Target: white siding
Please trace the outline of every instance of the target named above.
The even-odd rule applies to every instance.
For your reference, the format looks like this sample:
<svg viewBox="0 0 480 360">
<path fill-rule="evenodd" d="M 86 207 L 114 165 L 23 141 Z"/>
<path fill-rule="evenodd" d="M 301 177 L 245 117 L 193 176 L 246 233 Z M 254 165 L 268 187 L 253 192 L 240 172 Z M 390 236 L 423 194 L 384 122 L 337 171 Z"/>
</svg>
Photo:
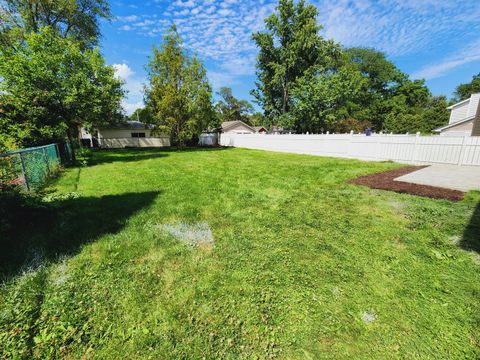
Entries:
<svg viewBox="0 0 480 360">
<path fill-rule="evenodd" d="M 451 111 L 449 124 L 451 124 L 462 120 L 468 117 L 470 104 L 471 100 L 465 102 L 460 105 L 454 107 Z"/>
<path fill-rule="evenodd" d="M 441 133 L 442 136 L 469 136 L 472 134 L 473 124 L 473 118 L 472 120 L 452 127 L 444 130 Z"/>
<path fill-rule="evenodd" d="M 453 109 L 451 111 L 449 124 L 451 124 L 476 115 L 476 114 L 480 100 L 480 94 L 472 94 L 470 98 L 467 101 L 459 103 L 458 105 L 454 105 Z"/>
<path fill-rule="evenodd" d="M 147 137 L 151 137 L 151 130 L 143 130 L 141 129 L 137 130 L 111 129 L 102 129 L 98 131 L 99 135 L 99 138 L 130 138 L 132 137 L 131 133 L 145 133 L 146 138 Z"/>
<path fill-rule="evenodd" d="M 480 99 L 480 94 L 474 94 L 471 96 L 469 109 L 468 114 L 468 116 L 475 116 L 478 108 L 478 106 Z"/>
<path fill-rule="evenodd" d="M 137 147 L 166 147 L 170 146 L 170 141 L 168 137 L 160 137 L 156 138 L 151 137 L 147 138 L 105 138 L 98 140 L 102 148 L 114 148 Z"/>
<path fill-rule="evenodd" d="M 163 147 L 170 146 L 170 141 L 167 136 L 152 134 L 152 131 L 148 129 L 134 129 L 130 130 L 122 129 L 102 129 L 98 131 L 99 136 L 98 138 L 100 147 L 109 148 L 141 147 Z M 132 133 L 145 133 L 145 138 L 137 138 L 132 137 Z"/>
</svg>

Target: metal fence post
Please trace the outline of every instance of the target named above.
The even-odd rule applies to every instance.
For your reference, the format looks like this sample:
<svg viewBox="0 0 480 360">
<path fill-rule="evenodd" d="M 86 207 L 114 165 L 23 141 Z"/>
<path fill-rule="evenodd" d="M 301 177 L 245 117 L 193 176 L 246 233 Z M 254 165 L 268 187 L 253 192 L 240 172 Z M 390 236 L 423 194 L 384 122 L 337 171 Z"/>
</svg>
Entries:
<svg viewBox="0 0 480 360">
<path fill-rule="evenodd" d="M 56 143 L 55 146 L 56 153 L 57 159 L 57 160 L 60 164 L 60 153 L 58 143 Z"/>
<path fill-rule="evenodd" d="M 22 171 L 25 183 L 28 192 L 29 190 L 30 192 L 30 188 L 27 174 L 26 170 L 25 161 L 24 163 L 23 153 L 19 153 L 21 163 Z"/>
<path fill-rule="evenodd" d="M 51 174 L 51 170 L 50 170 L 48 154 L 47 149 L 45 146 L 43 149 L 45 161 L 47 169 L 48 176 L 49 175 Z"/>
</svg>

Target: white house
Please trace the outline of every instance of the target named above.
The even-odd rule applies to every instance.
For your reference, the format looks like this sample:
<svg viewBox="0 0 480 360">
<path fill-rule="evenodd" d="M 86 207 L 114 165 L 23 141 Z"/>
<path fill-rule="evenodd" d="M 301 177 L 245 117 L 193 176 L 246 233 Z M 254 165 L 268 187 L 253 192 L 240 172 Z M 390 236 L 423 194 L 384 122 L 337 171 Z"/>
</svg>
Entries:
<svg viewBox="0 0 480 360">
<path fill-rule="evenodd" d="M 443 127 L 433 130 L 444 136 L 480 136 L 480 93 L 471 94 L 471 97 L 447 108 L 451 111 L 449 124 Z"/>
<path fill-rule="evenodd" d="M 170 140 L 168 136 L 155 133 L 153 125 L 145 124 L 138 121 L 127 121 L 122 123 L 114 124 L 99 128 L 90 134 L 84 129 L 79 130 L 82 142 L 86 139 L 91 139 L 94 147 L 97 143 L 99 147 L 106 148 L 144 147 L 163 147 L 170 146 Z"/>
</svg>

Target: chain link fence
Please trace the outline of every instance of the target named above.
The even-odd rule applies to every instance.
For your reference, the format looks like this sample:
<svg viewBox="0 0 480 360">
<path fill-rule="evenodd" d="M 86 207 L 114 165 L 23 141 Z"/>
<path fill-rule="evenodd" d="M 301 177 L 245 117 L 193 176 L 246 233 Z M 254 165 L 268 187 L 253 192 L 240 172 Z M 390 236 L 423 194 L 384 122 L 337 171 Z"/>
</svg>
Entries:
<svg viewBox="0 0 480 360">
<path fill-rule="evenodd" d="M 22 186 L 28 191 L 35 191 L 44 185 L 47 179 L 55 174 L 59 169 L 61 164 L 72 160 L 72 150 L 68 144 L 52 144 L 50 145 L 21 149 L 0 154 L 0 187 L 7 185 L 13 185 Z"/>
</svg>

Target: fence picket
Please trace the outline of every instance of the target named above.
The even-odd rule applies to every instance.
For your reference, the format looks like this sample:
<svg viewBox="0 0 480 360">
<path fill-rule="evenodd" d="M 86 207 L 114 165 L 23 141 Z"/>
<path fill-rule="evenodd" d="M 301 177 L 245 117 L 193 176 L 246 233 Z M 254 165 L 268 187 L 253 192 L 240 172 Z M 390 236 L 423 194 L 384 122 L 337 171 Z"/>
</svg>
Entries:
<svg viewBox="0 0 480 360">
<path fill-rule="evenodd" d="M 266 150 L 273 151 L 297 153 L 324 156 L 329 156 L 379 161 L 395 161 L 410 164 L 439 164 L 468 165 L 480 166 L 480 142 L 477 137 L 423 136 L 419 134 L 411 135 L 378 134 L 370 136 L 349 134 L 337 134 L 307 135 L 303 134 L 295 135 L 289 134 L 281 135 L 239 134 L 229 133 L 220 135 L 219 145 L 225 146 Z"/>
</svg>

